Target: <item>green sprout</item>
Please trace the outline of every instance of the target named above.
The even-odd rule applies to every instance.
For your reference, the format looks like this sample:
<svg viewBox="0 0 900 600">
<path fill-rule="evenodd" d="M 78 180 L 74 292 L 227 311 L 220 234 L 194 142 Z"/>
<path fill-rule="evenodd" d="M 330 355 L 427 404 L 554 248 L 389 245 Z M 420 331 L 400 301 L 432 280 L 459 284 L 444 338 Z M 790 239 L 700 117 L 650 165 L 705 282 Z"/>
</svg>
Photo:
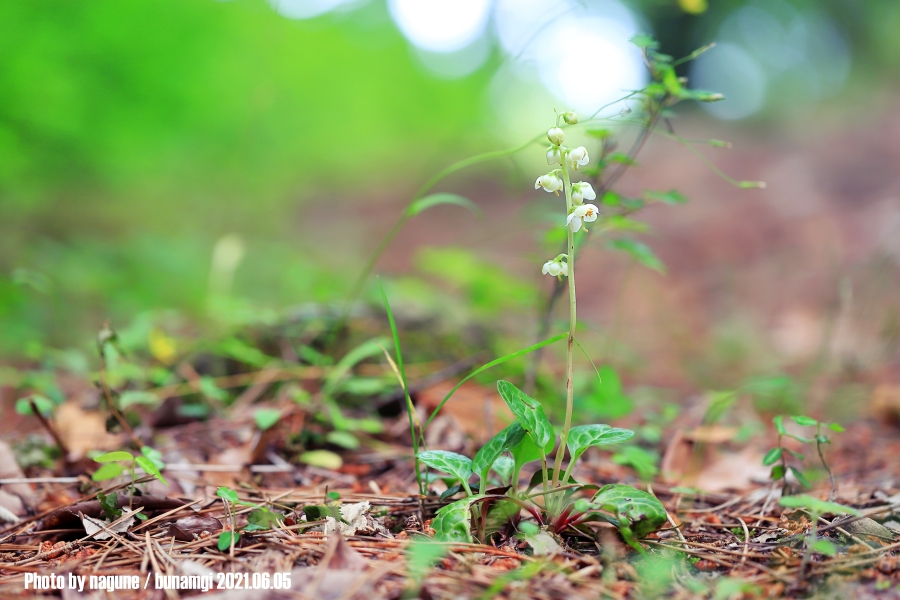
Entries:
<svg viewBox="0 0 900 600">
<path fill-rule="evenodd" d="M 154 477 L 165 485 L 169 485 L 160 472 L 166 466 L 161 460 L 161 453 L 145 445 L 142 449 L 142 455 L 136 456 L 127 451 L 114 451 L 97 456 L 93 459 L 102 466 L 96 470 L 92 476 L 93 481 L 104 481 L 118 477 L 127 471 L 130 478 L 129 489 L 130 493 L 129 500 L 129 509 L 132 505 L 135 486 L 135 467 L 139 468 L 149 475 Z"/>
</svg>

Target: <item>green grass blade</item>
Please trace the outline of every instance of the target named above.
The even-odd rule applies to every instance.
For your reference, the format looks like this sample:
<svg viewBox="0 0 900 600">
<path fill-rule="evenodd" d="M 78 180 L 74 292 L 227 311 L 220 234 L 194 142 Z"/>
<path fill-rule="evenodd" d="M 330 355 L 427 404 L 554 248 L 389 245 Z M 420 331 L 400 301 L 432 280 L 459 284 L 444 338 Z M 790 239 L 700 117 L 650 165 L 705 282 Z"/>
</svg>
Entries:
<svg viewBox="0 0 900 600">
<path fill-rule="evenodd" d="M 444 398 L 435 409 L 423 426 L 423 431 L 432 422 L 444 405 L 465 382 L 484 371 L 509 360 L 529 353 L 558 341 L 566 337 L 569 334 L 566 332 L 552 337 L 526 348 L 499 358 L 492 361 L 475 370 L 459 382 Z"/>
<path fill-rule="evenodd" d="M 400 375 L 401 383 L 405 396 L 407 412 L 414 451 L 415 470 L 417 479 L 421 494 L 425 494 L 425 482 L 422 476 L 418 458 L 419 448 L 419 439 L 416 433 L 414 422 L 415 418 L 414 413 L 414 407 L 412 403 L 405 374 L 404 366 L 399 336 L 394 317 L 387 296 L 380 278 L 377 278 L 384 306 L 388 317 L 394 345 L 395 352 L 397 359 L 397 368 Z"/>
</svg>

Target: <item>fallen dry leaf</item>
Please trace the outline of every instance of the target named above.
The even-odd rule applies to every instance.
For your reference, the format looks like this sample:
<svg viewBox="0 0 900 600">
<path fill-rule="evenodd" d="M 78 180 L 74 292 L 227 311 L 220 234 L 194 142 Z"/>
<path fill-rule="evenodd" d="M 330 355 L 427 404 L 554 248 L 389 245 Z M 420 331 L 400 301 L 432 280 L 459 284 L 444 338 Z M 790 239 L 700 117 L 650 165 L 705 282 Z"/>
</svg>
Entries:
<svg viewBox="0 0 900 600">
<path fill-rule="evenodd" d="M 53 420 L 56 430 L 69 452 L 67 458 L 68 462 L 76 462 L 85 456 L 88 451 L 95 450 L 106 451 L 121 448 L 121 441 L 119 436 L 107 432 L 105 418 L 96 411 L 84 411 L 77 402 L 68 401 L 58 407 Z"/>
</svg>

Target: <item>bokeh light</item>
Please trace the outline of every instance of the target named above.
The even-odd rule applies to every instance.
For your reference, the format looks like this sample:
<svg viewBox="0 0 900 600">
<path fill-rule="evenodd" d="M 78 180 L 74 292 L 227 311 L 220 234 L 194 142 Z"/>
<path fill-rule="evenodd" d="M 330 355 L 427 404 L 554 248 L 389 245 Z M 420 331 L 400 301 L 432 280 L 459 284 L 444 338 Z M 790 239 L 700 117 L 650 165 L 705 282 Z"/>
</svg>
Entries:
<svg viewBox="0 0 900 600">
<path fill-rule="evenodd" d="M 452 52 L 460 50 L 471 44 L 482 35 L 487 24 L 491 6 L 491 0 L 389 0 L 388 6 L 391 14 L 399 29 L 412 44 L 423 50 L 433 52 Z"/>
</svg>

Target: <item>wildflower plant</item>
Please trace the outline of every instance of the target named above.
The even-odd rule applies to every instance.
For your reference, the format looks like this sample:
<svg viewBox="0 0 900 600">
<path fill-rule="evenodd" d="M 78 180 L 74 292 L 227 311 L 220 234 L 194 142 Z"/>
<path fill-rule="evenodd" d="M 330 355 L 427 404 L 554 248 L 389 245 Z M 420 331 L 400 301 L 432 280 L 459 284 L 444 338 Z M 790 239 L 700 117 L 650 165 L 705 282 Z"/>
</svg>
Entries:
<svg viewBox="0 0 900 600">
<path fill-rule="evenodd" d="M 661 118 L 668 122 L 669 108 L 682 100 L 717 101 L 722 95 L 687 89 L 685 80 L 676 76 L 675 66 L 700 54 L 706 47 L 678 61 L 658 52 L 654 40 L 640 35 L 632 41 L 641 48 L 653 81 L 645 88 L 628 95 L 642 110 L 638 119 L 631 118 L 631 108 L 620 113 L 619 123 L 639 123 L 644 128 L 631 154 L 615 153 L 615 141 L 610 130 L 589 129 L 585 132 L 601 143 L 594 161 L 590 150 L 575 137 L 573 127 L 599 120 L 596 113 L 581 123 L 575 111 L 557 112 L 554 124 L 541 137 L 510 151 L 488 153 L 458 162 L 432 178 L 410 204 L 410 209 L 431 201 L 425 192 L 446 175 L 476 163 L 506 156 L 531 146 L 534 141 L 544 140 L 542 151 L 551 170 L 537 175 L 533 188 L 550 194 L 559 207 L 557 226 L 565 235 L 563 251 L 543 262 L 540 272 L 556 280 L 555 291 L 548 305 L 548 314 L 556 297 L 568 291 L 568 331 L 491 362 L 474 371 L 451 390 L 424 423 L 420 423 L 409 398 L 397 330 L 383 286 L 382 297 L 393 333 L 398 379 L 405 390 L 420 490 L 425 491 L 428 479 L 422 466 L 439 471 L 449 488 L 441 500 L 465 494 L 438 511 L 432 524 L 439 541 L 471 542 L 475 536 L 484 542 L 492 533 L 509 527 L 522 532 L 539 527 L 542 534 L 592 536 L 585 523 L 601 520 L 616 525 L 627 543 L 640 552 L 644 552 L 637 539 L 661 528 L 669 519 L 665 508 L 652 493 L 618 483 L 600 486 L 574 480 L 576 462 L 592 447 L 606 448 L 633 439 L 635 432 L 602 424 L 573 425 L 575 344 L 584 351 L 577 339 L 576 253 L 596 224 L 601 232 L 642 227 L 627 216 L 650 202 L 681 204 L 685 199 L 676 192 L 648 192 L 643 199 L 626 199 L 609 190 L 625 168 L 634 163 L 634 155 Z M 487 369 L 518 356 L 533 352 L 562 339 L 567 339 L 565 369 L 565 408 L 562 426 L 558 430 L 550 423 L 543 405 L 510 382 L 498 380 L 496 388 L 516 420 L 492 438 L 472 458 L 452 452 L 426 449 L 424 431 L 462 383 Z M 627 238 L 608 241 L 607 247 L 628 252 L 641 263 L 661 271 L 661 264 L 648 247 Z M 367 269 L 412 213 L 408 210 L 371 257 Z M 539 461 L 540 466 L 523 491 L 521 472 L 524 465 Z M 737 182 L 710 166 L 715 171 L 739 188 L 762 187 L 760 182 Z M 675 135 L 670 126 L 662 134 L 690 148 L 688 141 Z M 360 281 L 369 274 L 364 269 Z"/>
</svg>

